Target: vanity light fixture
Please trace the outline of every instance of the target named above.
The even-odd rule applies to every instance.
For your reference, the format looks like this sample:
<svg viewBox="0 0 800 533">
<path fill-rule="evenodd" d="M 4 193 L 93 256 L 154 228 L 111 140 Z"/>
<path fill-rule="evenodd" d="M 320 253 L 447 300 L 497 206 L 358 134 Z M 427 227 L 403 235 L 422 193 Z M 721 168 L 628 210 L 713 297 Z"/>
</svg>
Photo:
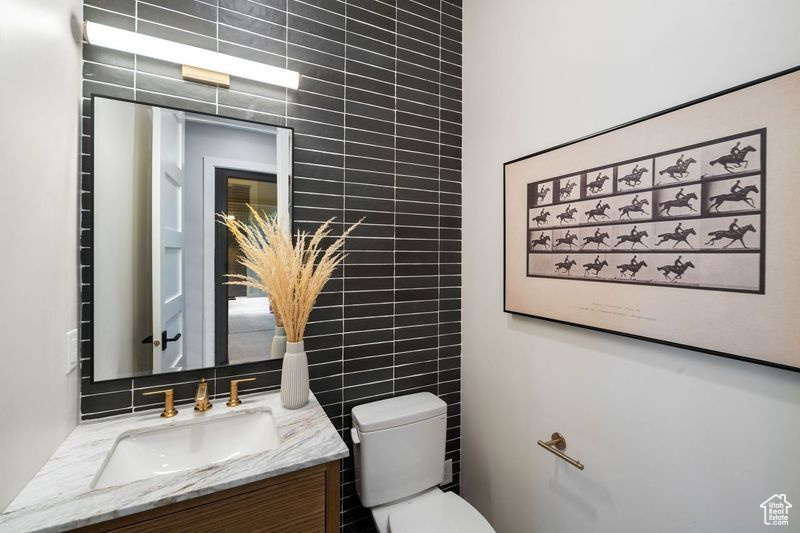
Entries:
<svg viewBox="0 0 800 533">
<path fill-rule="evenodd" d="M 90 44 L 154 58 L 182 65 L 182 74 L 184 79 L 214 85 L 229 87 L 230 75 L 296 90 L 299 84 L 300 74 L 297 72 L 200 48 L 92 22 L 86 21 L 83 28 L 85 40 Z"/>
</svg>

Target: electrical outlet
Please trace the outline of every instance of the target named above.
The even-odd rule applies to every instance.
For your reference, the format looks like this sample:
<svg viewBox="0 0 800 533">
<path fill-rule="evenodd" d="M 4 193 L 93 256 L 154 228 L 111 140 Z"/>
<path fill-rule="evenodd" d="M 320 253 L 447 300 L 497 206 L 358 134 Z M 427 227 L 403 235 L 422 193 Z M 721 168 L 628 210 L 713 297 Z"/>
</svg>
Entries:
<svg viewBox="0 0 800 533">
<path fill-rule="evenodd" d="M 446 459 L 444 466 L 443 479 L 440 485 L 445 485 L 451 483 L 453 479 L 453 468 L 452 459 Z"/>
<path fill-rule="evenodd" d="M 66 375 L 76 369 L 78 360 L 78 335 L 77 328 L 66 332 L 66 348 L 65 352 L 66 356 Z"/>
</svg>

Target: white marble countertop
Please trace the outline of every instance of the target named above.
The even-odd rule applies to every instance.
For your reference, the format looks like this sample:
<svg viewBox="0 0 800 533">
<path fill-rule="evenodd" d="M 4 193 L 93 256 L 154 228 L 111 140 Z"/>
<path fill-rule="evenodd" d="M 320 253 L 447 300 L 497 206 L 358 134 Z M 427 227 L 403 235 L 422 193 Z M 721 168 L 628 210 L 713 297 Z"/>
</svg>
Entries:
<svg viewBox="0 0 800 533">
<path fill-rule="evenodd" d="M 178 415 L 170 419 L 160 419 L 157 410 L 79 424 L 0 517 L 0 532 L 61 531 L 96 523 L 140 512 L 346 457 L 348 449 L 312 393 L 308 405 L 296 410 L 283 409 L 278 392 L 242 396 L 243 403 L 235 408 L 228 408 L 218 399 L 214 408 L 204 413 L 195 413 L 190 405 L 179 408 Z M 92 489 L 90 485 L 118 437 L 123 432 L 196 422 L 200 418 L 213 418 L 236 412 L 256 411 L 269 409 L 275 418 L 281 443 L 277 449 L 240 457 L 190 470 L 148 478 L 120 486 Z"/>
</svg>

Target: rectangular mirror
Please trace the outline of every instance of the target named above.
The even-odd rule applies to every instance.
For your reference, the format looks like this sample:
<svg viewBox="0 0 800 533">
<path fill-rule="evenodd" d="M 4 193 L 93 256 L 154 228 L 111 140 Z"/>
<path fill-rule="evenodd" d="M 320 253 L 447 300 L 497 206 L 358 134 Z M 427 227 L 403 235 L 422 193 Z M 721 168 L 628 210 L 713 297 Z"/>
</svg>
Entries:
<svg viewBox="0 0 800 533">
<path fill-rule="evenodd" d="M 93 288 L 93 380 L 98 381 L 257 361 L 270 358 L 275 321 L 267 296 L 259 291 L 225 283 L 227 273 L 246 274 L 237 259 L 240 254 L 236 244 L 216 218 L 217 212 L 241 219 L 249 218 L 248 205 L 291 222 L 292 129 L 97 96 L 93 97 L 93 211 L 92 216 Z"/>
</svg>

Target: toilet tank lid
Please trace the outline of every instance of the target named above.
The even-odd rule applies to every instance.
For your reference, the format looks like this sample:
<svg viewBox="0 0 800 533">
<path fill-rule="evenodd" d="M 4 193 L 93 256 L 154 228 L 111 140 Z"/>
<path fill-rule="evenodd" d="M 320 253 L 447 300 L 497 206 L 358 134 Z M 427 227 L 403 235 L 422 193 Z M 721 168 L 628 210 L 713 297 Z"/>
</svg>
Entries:
<svg viewBox="0 0 800 533">
<path fill-rule="evenodd" d="M 443 400 L 428 392 L 410 394 L 368 403 L 357 406 L 352 409 L 352 417 L 360 432 L 367 432 L 391 428 L 420 421 L 442 415 L 446 413 L 447 405 Z"/>
</svg>

